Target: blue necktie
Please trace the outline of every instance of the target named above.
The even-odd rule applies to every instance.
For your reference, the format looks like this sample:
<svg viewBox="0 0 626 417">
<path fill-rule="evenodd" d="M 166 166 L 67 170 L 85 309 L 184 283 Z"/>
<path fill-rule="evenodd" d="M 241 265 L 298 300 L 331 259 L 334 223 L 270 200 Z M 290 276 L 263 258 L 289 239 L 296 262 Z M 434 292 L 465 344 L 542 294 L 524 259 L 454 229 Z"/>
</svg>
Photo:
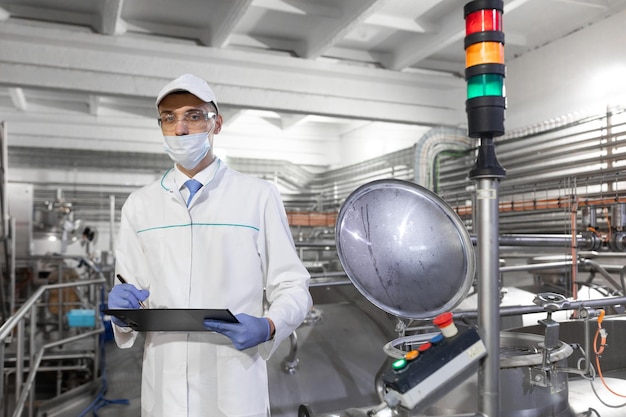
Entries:
<svg viewBox="0 0 626 417">
<path fill-rule="evenodd" d="M 198 181 L 194 179 L 190 179 L 185 182 L 185 185 L 190 192 L 190 194 L 187 200 L 187 206 L 190 206 L 189 205 L 197 191 L 204 185 Z"/>
</svg>

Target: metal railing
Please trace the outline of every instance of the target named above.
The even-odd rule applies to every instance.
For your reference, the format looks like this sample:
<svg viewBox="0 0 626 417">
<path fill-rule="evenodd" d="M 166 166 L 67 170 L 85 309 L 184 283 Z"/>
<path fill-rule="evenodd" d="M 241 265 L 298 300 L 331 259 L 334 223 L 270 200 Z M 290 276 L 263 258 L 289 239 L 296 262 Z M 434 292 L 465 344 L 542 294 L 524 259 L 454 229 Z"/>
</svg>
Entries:
<svg viewBox="0 0 626 417">
<path fill-rule="evenodd" d="M 99 278 L 95 279 L 44 285 L 38 288 L 33 294 L 0 328 L 0 355 L 3 359 L 1 365 L 2 377 L 0 381 L 0 415 L 8 415 L 10 403 L 5 386 L 6 365 L 7 361 L 5 349 L 15 335 L 15 364 L 14 368 L 15 380 L 15 404 L 11 416 L 16 417 L 21 417 L 27 401 L 29 401 L 29 416 L 33 416 L 34 408 L 34 397 L 35 379 L 45 358 L 46 350 L 93 337 L 94 341 L 94 351 L 88 355 L 94 359 L 93 379 L 97 378 L 99 362 L 98 337 L 105 330 L 99 319 L 99 310 L 95 309 L 95 319 L 94 328 L 88 331 L 82 331 L 37 347 L 37 312 L 46 293 L 52 290 L 60 290 L 73 287 L 92 286 L 91 289 L 98 290 L 107 282 L 101 271 L 97 270 L 91 263 L 86 263 L 98 274 Z M 27 336 L 27 321 L 29 325 Z M 24 379 L 24 372 L 28 373 Z M 64 323 L 59 323 L 60 327 Z"/>
</svg>

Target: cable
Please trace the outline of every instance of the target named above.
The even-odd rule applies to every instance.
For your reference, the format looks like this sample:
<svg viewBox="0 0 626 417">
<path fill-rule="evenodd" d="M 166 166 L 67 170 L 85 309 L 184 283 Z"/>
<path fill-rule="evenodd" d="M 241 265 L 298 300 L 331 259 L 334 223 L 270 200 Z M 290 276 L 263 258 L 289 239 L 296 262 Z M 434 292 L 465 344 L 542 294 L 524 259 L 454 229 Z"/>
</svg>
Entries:
<svg viewBox="0 0 626 417">
<path fill-rule="evenodd" d="M 589 381 L 593 381 L 595 377 L 595 371 L 592 372 L 594 366 L 590 366 L 590 375 L 588 376 L 584 374 L 580 373 L 579 372 L 580 377 L 584 379 Z M 585 361 L 585 357 L 581 357 L 577 362 L 577 369 L 581 370 L 583 369 L 581 363 Z M 584 351 L 581 347 L 580 350 L 583 356 L 585 355 Z"/>
<path fill-rule="evenodd" d="M 622 398 L 626 398 L 626 395 L 619 394 L 611 389 L 606 382 L 602 373 L 600 362 L 600 358 L 608 344 L 606 343 L 608 336 L 608 334 L 604 328 L 602 328 L 602 324 L 605 314 L 605 310 L 600 310 L 600 314 L 597 321 L 598 325 L 598 328 L 595 334 L 593 344 L 594 352 L 596 355 L 596 361 L 595 359 L 598 374 L 603 385 L 608 391 L 617 396 Z M 591 383 L 592 388 L 596 396 L 605 406 L 613 408 L 618 408 L 626 406 L 626 403 L 617 406 L 613 406 L 605 403 L 599 396 L 595 389 L 593 383 Z M 600 336 L 600 346 L 598 346 L 598 339 Z"/>
<path fill-rule="evenodd" d="M 626 406 L 626 403 L 621 404 L 617 405 L 612 405 L 607 403 L 601 398 L 599 394 L 596 390 L 593 381 L 589 381 L 593 392 L 596 397 L 603 405 L 609 408 L 621 408 Z"/>
<path fill-rule="evenodd" d="M 594 347 L 594 352 L 596 355 L 596 361 L 598 364 L 598 359 L 604 351 L 607 345 L 606 341 L 608 334 L 605 329 L 602 328 L 602 322 L 604 318 L 605 314 L 605 310 L 600 310 L 599 316 L 597 320 L 598 328 L 595 334 L 593 343 Z M 601 343 L 598 349 L 597 345 L 598 336 L 601 336 Z"/>
<path fill-rule="evenodd" d="M 598 374 L 604 386 L 608 391 L 617 396 L 622 398 L 626 398 L 626 395 L 623 395 L 616 392 L 611 389 L 606 382 L 604 378 L 600 367 L 599 356 L 596 356 L 596 365 L 598 369 Z M 626 406 L 626 403 L 622 405 L 622 406 Z"/>
</svg>

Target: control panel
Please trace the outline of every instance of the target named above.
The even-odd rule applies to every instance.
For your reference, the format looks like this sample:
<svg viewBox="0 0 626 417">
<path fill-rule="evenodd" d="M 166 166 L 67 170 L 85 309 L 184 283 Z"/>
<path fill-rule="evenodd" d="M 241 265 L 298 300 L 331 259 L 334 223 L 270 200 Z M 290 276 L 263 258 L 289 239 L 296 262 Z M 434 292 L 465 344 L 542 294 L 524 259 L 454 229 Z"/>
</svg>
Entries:
<svg viewBox="0 0 626 417">
<path fill-rule="evenodd" d="M 383 374 L 384 400 L 391 408 L 400 405 L 408 409 L 413 409 L 419 404 L 427 400 L 435 400 L 439 391 L 446 391 L 459 383 L 477 369 L 478 361 L 487 354 L 486 349 L 477 331 L 473 327 L 457 328 L 452 319 L 452 313 L 448 312 L 436 317 L 433 322 L 442 331 L 429 340 L 422 343 L 417 348 L 406 353 L 403 358 L 395 360 L 389 369 Z"/>
</svg>

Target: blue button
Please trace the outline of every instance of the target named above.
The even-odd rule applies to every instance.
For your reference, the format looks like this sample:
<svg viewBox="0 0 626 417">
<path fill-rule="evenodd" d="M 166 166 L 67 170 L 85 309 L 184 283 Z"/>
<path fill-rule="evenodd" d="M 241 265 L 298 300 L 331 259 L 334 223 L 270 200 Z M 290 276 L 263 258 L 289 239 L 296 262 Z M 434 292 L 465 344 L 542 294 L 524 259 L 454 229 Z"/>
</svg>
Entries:
<svg viewBox="0 0 626 417">
<path fill-rule="evenodd" d="M 433 344 L 437 344 L 443 341 L 444 339 L 444 338 L 443 334 L 440 333 L 430 339 L 430 342 Z"/>
</svg>

